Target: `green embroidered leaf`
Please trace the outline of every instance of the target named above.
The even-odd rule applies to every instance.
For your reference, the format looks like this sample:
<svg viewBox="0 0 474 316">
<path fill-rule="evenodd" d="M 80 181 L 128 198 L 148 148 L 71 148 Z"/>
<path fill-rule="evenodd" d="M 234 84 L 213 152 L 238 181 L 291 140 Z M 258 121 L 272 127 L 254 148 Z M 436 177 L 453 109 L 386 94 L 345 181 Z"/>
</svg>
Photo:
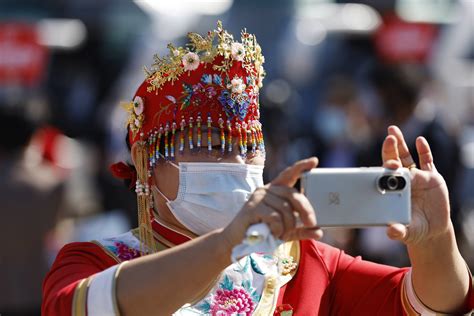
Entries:
<svg viewBox="0 0 474 316">
<path fill-rule="evenodd" d="M 252 292 L 252 285 L 250 280 L 244 280 L 242 283 L 242 287 L 248 291 L 248 292 Z"/>
<path fill-rule="evenodd" d="M 269 260 L 273 260 L 273 256 L 271 255 L 266 254 L 262 256 L 264 257 L 262 258 Z"/>
<path fill-rule="evenodd" d="M 260 301 L 261 297 L 261 295 L 259 295 L 255 289 L 251 292 L 251 297 L 254 302 L 257 303 Z"/>
<path fill-rule="evenodd" d="M 233 290 L 234 285 L 231 279 L 226 275 L 225 275 L 223 280 L 220 284 L 220 287 L 226 290 L 230 290 L 229 291 Z"/>
<path fill-rule="evenodd" d="M 203 312 L 207 313 L 210 312 L 211 307 L 210 303 L 206 300 L 203 301 L 203 302 L 196 306 L 196 308 Z"/>
<path fill-rule="evenodd" d="M 254 260 L 256 259 L 253 259 L 252 255 L 249 255 L 250 259 L 250 263 L 253 271 L 258 274 L 263 275 L 264 275 L 263 271 L 260 269 L 256 261 Z"/>
<path fill-rule="evenodd" d="M 236 272 L 240 272 L 245 273 L 248 271 L 250 265 L 250 261 L 248 256 L 247 255 L 245 262 L 246 263 L 242 266 L 239 261 L 236 265 L 237 266 L 240 268 L 236 268 L 232 269 Z"/>
</svg>

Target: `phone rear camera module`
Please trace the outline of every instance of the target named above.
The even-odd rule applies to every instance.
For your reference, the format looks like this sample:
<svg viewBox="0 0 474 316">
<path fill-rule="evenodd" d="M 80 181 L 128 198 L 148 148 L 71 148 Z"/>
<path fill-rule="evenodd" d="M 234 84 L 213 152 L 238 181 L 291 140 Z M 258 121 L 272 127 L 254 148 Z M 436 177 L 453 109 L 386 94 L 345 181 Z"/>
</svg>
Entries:
<svg viewBox="0 0 474 316">
<path fill-rule="evenodd" d="M 406 181 L 403 176 L 389 175 L 385 175 L 380 178 L 378 183 L 380 190 L 385 191 L 398 191 L 403 190 L 406 186 Z"/>
</svg>

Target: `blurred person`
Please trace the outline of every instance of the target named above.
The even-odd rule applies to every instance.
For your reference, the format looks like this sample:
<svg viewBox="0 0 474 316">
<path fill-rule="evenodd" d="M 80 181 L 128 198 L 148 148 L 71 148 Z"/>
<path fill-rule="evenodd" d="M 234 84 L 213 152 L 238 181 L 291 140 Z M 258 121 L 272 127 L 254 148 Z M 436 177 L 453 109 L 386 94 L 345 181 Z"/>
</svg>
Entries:
<svg viewBox="0 0 474 316">
<path fill-rule="evenodd" d="M 1 203 L 0 222 L 0 234 L 4 249 L 0 255 L 0 315 L 39 315 L 41 302 L 41 281 L 44 277 L 49 267 L 46 260 L 45 247 L 47 234 L 54 226 L 58 212 L 61 193 L 61 187 L 59 179 L 53 170 L 46 164 L 41 164 L 41 159 L 27 149 L 31 138 L 35 130 L 35 123 L 26 117 L 25 106 L 21 105 L 10 106 L 0 104 L 0 199 Z"/>
<path fill-rule="evenodd" d="M 384 166 L 388 168 L 411 167 L 414 196 L 413 223 L 408 227 L 395 223 L 386 230 L 389 237 L 406 243 L 413 268 L 400 269 L 376 264 L 351 257 L 337 249 L 316 241 L 323 233 L 318 227 L 314 211 L 307 199 L 293 188 L 301 173 L 318 165 L 316 157 L 300 161 L 281 173 L 267 185 L 263 186 L 264 146 L 261 130 L 258 95 L 264 74 L 261 50 L 253 36 L 244 31 L 238 43 L 218 22 L 218 28 L 204 37 L 190 32 L 190 44 L 184 48 L 169 45 L 170 56 L 158 59 L 131 102 L 126 105 L 129 112 L 129 141 L 133 167 L 120 162 L 111 168 L 116 175 L 128 180 L 137 193 L 139 227 L 122 235 L 90 242 L 69 244 L 62 249 L 44 282 L 43 315 L 170 315 L 212 314 L 217 315 L 281 315 L 296 314 L 345 315 L 349 314 L 366 315 L 377 314 L 390 315 L 430 313 L 432 309 L 448 313 L 467 312 L 473 303 L 472 280 L 457 247 L 449 215 L 449 204 L 446 185 L 434 166 L 429 146 L 424 138 L 417 138 L 417 152 L 420 158 L 419 169 L 415 167 L 399 128 L 391 127 L 382 148 Z M 269 237 L 288 241 L 278 247 L 274 254 L 242 251 L 253 239 L 247 235 L 249 227 L 258 223 L 272 232 Z M 301 218 L 303 226 L 296 226 L 296 213 Z"/>
<path fill-rule="evenodd" d="M 321 156 L 321 166 L 328 167 L 352 167 L 356 165 L 356 161 L 358 149 L 366 140 L 370 132 L 368 128 L 367 120 L 359 103 L 356 87 L 352 79 L 344 75 L 336 75 L 328 80 L 325 99 L 323 103 L 316 111 L 314 119 L 314 136 L 316 139 L 315 143 L 319 143 L 320 151 L 315 153 Z"/>
<path fill-rule="evenodd" d="M 328 78 L 327 87 L 323 103 L 316 109 L 314 118 L 312 138 L 315 145 L 313 155 L 318 156 L 320 160 L 319 166 L 323 167 L 355 167 L 357 164 L 357 156 L 361 146 L 363 146 L 369 137 L 370 130 L 366 117 L 359 103 L 356 86 L 351 78 L 342 74 L 338 74 Z M 355 249 L 356 245 L 356 232 L 354 229 L 342 228 L 331 228 L 326 231 L 323 241 L 327 243 L 342 249 L 350 254 L 356 253 Z"/>
<path fill-rule="evenodd" d="M 425 66 L 414 64 L 383 64 L 377 63 L 371 74 L 371 80 L 383 112 L 383 118 L 373 126 L 373 130 L 376 134 L 372 146 L 368 146 L 367 152 L 361 154 L 360 164 L 367 165 L 376 165 L 380 163 L 380 158 L 373 155 L 383 142 L 385 129 L 389 124 L 399 125 L 404 132 L 408 143 L 412 144 L 418 135 L 422 135 L 429 141 L 434 155 L 437 159 L 438 170 L 446 180 L 449 187 L 454 187 L 459 161 L 459 149 L 455 138 L 449 134 L 437 115 L 430 100 L 430 96 L 423 95 L 432 83 L 431 78 Z M 410 151 L 415 150 L 414 146 L 410 144 Z"/>
</svg>

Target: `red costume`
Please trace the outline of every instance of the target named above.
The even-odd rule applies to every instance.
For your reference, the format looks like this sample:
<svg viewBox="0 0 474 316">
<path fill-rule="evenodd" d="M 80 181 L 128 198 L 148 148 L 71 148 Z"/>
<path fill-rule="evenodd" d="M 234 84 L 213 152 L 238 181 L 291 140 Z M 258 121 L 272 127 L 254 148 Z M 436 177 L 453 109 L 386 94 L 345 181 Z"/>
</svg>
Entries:
<svg viewBox="0 0 474 316">
<path fill-rule="evenodd" d="M 419 315 L 410 304 L 405 289 L 404 277 L 409 269 L 392 267 L 373 263 L 349 256 L 342 251 L 322 243 L 308 240 L 296 243 L 301 252 L 296 270 L 291 280 L 280 288 L 274 313 L 291 312 L 296 315 Z M 86 296 L 80 297 L 81 288 L 77 286 L 89 277 L 123 261 L 140 256 L 138 248 L 126 245 L 131 240 L 127 237 L 122 240 L 118 238 L 112 240 L 117 246 L 113 251 L 107 246 L 111 241 L 73 243 L 65 246 L 60 252 L 44 283 L 43 315 L 72 315 L 74 310 L 76 315 L 85 315 L 87 308 Z M 161 232 L 156 237 L 158 249 L 166 249 L 174 244 L 190 240 L 184 235 L 176 232 L 155 221 L 153 230 Z M 263 292 L 261 299 L 272 289 L 266 288 Z"/>
<path fill-rule="evenodd" d="M 112 169 L 116 175 L 136 180 L 135 185 L 138 200 L 139 228 L 123 235 L 94 242 L 68 244 L 61 250 L 44 282 L 42 315 L 118 315 L 118 305 L 115 300 L 114 283 L 123 262 L 151 253 L 165 250 L 190 239 L 185 232 L 169 227 L 153 216 L 150 191 L 151 171 L 159 159 L 172 159 L 187 146 L 191 149 L 207 144 L 207 151 L 212 152 L 211 141 L 202 142 L 203 133 L 210 139 L 212 128 L 220 130 L 220 154 L 232 151 L 232 144 L 237 143 L 241 155 L 245 156 L 248 152 L 264 154 L 264 147 L 258 101 L 259 88 L 265 73 L 262 66 L 264 59 L 254 36 L 243 31 L 240 44 L 218 24 L 218 29 L 203 37 L 190 33 L 190 48 L 179 48 L 169 45 L 170 55 L 166 58 L 156 58 L 156 63 L 135 95 L 134 101 L 126 105 L 130 114 L 128 122 L 130 143 L 137 147 L 136 174 L 127 169 L 126 164 L 117 164 Z M 414 309 L 421 309 L 405 276 L 411 270 L 379 265 L 346 255 L 342 251 L 319 242 L 303 241 L 281 244 L 274 254 L 251 253 L 225 269 L 219 279 L 207 293 L 177 311 L 176 315 L 361 315 L 419 315 Z M 192 137 L 196 131 L 197 139 Z"/>
</svg>

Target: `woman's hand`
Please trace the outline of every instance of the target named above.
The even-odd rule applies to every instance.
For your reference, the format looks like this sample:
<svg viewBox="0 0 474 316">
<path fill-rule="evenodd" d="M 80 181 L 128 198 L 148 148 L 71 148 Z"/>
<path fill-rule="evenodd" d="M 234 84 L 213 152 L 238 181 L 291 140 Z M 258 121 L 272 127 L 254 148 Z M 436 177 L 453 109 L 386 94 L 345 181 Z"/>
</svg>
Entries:
<svg viewBox="0 0 474 316">
<path fill-rule="evenodd" d="M 416 141 L 416 148 L 420 163 L 419 169 L 417 168 L 409 151 L 401 130 L 395 126 L 388 127 L 388 135 L 385 140 L 382 147 L 382 155 L 384 167 L 392 169 L 403 167 L 410 168 L 411 178 L 412 210 L 412 221 L 408 226 L 397 224 L 390 225 L 387 230 L 387 234 L 389 238 L 401 241 L 408 245 L 417 245 L 432 240 L 436 237 L 443 235 L 453 228 L 450 219 L 450 210 L 448 190 L 445 182 L 442 176 L 438 173 L 434 164 L 430 148 L 428 143 L 424 137 L 418 137 Z"/>
<path fill-rule="evenodd" d="M 222 232 L 225 238 L 228 242 L 231 248 L 241 243 L 245 236 L 247 230 L 250 225 L 258 223 L 266 223 L 275 237 L 285 240 L 318 239 L 322 237 L 322 232 L 317 226 L 316 216 L 313 208 L 307 198 L 293 187 L 303 172 L 316 167 L 319 161 L 315 157 L 303 160 L 297 162 L 283 171 L 270 183 L 260 188 L 255 191 L 239 213 L 234 219 Z M 297 217 L 301 219 L 303 227 L 296 227 Z"/>
</svg>

